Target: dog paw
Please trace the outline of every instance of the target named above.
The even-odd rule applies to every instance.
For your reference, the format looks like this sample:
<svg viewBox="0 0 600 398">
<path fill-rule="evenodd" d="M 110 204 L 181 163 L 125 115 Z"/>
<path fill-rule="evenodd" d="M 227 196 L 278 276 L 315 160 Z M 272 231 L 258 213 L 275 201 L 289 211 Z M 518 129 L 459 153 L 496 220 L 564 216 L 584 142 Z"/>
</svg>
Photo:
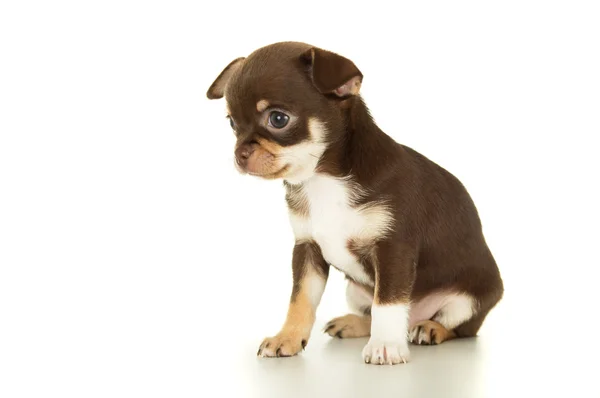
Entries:
<svg viewBox="0 0 600 398">
<path fill-rule="evenodd" d="M 409 334 L 409 341 L 414 344 L 423 345 L 436 345 L 453 338 L 455 336 L 453 332 L 448 330 L 443 326 L 437 322 L 429 320 L 418 323 L 412 328 Z"/>
<path fill-rule="evenodd" d="M 371 338 L 364 348 L 362 354 L 364 361 L 369 364 L 384 365 L 382 364 L 392 365 L 402 363 L 407 363 L 410 359 L 410 352 L 406 341 L 383 341 Z"/>
<path fill-rule="evenodd" d="M 355 338 L 369 336 L 370 334 L 370 326 L 371 322 L 369 317 L 354 315 L 356 314 L 349 314 L 344 316 L 332 319 L 324 328 L 324 332 L 333 337 L 342 338 Z"/>
<path fill-rule="evenodd" d="M 289 357 L 297 354 L 306 347 L 308 340 L 308 336 L 301 336 L 297 334 L 281 332 L 275 336 L 266 338 L 264 339 L 257 352 L 257 356 L 262 357 Z"/>
</svg>

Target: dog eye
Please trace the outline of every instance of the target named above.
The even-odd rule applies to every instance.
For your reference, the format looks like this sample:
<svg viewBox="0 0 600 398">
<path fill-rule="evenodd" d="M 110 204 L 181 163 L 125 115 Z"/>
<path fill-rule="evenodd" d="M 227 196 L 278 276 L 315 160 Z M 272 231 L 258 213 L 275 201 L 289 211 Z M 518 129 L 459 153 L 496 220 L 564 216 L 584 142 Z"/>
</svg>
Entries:
<svg viewBox="0 0 600 398">
<path fill-rule="evenodd" d="M 279 129 L 283 128 L 288 124 L 289 120 L 289 116 L 284 113 L 278 111 L 274 111 L 270 113 L 269 118 L 269 125 L 277 129 Z"/>
<path fill-rule="evenodd" d="M 230 116 L 226 117 L 228 118 L 230 125 L 232 129 L 235 129 L 235 125 L 233 120 Z"/>
</svg>

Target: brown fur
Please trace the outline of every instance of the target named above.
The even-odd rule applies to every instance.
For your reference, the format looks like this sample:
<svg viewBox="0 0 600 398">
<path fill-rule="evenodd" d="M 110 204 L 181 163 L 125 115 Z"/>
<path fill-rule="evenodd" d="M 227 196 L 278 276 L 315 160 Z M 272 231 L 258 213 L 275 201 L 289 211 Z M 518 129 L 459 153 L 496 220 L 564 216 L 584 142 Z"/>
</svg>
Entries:
<svg viewBox="0 0 600 398">
<path fill-rule="evenodd" d="M 294 213 L 300 216 L 308 217 L 309 211 L 308 203 L 304 194 L 301 187 L 294 185 L 286 184 L 286 196 L 285 196 L 288 208 L 289 211 Z"/>
<path fill-rule="evenodd" d="M 338 177 L 350 177 L 361 191 L 356 200 L 356 206 L 375 203 L 386 203 L 391 211 L 393 225 L 381 240 L 369 242 L 349 241 L 348 246 L 375 281 L 374 302 L 391 303 L 416 301 L 434 292 L 444 290 L 468 294 L 476 300 L 474 316 L 448 333 L 459 337 L 474 336 L 490 311 L 503 296 L 503 283 L 496 263 L 482 233 L 482 226 L 476 207 L 462 183 L 448 171 L 415 150 L 396 142 L 376 125 L 358 91 L 363 81 L 362 73 L 351 61 L 339 55 L 304 43 L 284 42 L 260 48 L 242 61 L 224 84 L 220 75 L 208 92 L 209 99 L 219 95 L 211 88 L 225 86 L 224 92 L 235 127 L 238 148 L 257 145 L 276 156 L 281 150 L 310 140 L 308 118 L 316 118 L 327 125 L 326 148 L 318 161 L 316 172 Z M 264 115 L 257 114 L 256 103 L 266 99 L 272 106 L 285 108 L 296 117 L 295 123 L 281 133 L 269 129 L 263 124 Z M 295 246 L 294 252 L 294 291 L 297 295 L 304 256 L 310 255 L 325 275 L 328 266 L 314 241 Z M 310 210 L 302 197 L 302 185 L 286 184 L 286 199 L 291 212 L 306 216 Z M 289 168 L 277 176 L 285 180 L 293 168 Z"/>
<path fill-rule="evenodd" d="M 303 242 L 296 245 L 294 249 L 292 262 L 293 276 L 293 287 L 286 319 L 279 333 L 275 336 L 264 339 L 257 354 L 264 356 L 291 356 L 295 355 L 308 344 L 316 313 L 316 308 L 311 301 L 310 296 L 312 295 L 309 277 L 327 279 L 329 268 L 324 262 L 319 247 L 312 242 Z"/>
<path fill-rule="evenodd" d="M 312 268 L 325 279 L 328 279 L 329 270 L 329 266 L 324 260 L 320 249 L 318 245 L 311 241 L 306 241 L 302 242 L 298 242 L 293 249 L 292 261 L 293 287 L 291 297 L 291 302 L 294 301 L 300 289 L 300 285 L 309 269 Z"/>
</svg>

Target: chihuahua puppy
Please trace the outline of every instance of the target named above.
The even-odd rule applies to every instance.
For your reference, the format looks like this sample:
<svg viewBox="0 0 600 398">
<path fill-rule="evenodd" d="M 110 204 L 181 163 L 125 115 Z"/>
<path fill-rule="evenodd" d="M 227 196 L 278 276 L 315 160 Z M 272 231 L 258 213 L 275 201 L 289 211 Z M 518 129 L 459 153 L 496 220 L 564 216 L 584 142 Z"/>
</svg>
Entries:
<svg viewBox="0 0 600 398">
<path fill-rule="evenodd" d="M 329 321 L 324 332 L 339 338 L 370 337 L 362 352 L 363 361 L 373 364 L 398 364 L 410 361 L 409 344 L 439 344 L 450 339 L 475 336 L 487 315 L 503 296 L 503 283 L 496 263 L 485 241 L 479 216 L 473 201 L 460 181 L 443 168 L 416 151 L 395 141 L 377 126 L 360 94 L 363 75 L 352 61 L 336 53 L 303 43 L 279 42 L 256 50 L 248 56 L 235 59 L 225 67 L 207 91 L 208 99 L 226 98 L 228 118 L 236 138 L 235 165 L 240 172 L 265 179 L 283 180 L 291 225 L 295 238 L 291 263 L 293 282 L 287 316 L 279 333 L 264 340 L 257 351 L 261 357 L 281 357 L 297 355 L 307 345 L 331 266 L 344 273 L 348 281 L 346 295 L 351 313 Z"/>
</svg>

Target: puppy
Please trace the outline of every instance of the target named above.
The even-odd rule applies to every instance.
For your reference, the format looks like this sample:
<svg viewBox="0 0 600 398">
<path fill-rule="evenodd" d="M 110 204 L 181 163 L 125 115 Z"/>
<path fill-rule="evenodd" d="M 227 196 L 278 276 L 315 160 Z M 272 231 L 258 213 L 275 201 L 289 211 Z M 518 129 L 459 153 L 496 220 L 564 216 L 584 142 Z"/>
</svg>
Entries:
<svg viewBox="0 0 600 398">
<path fill-rule="evenodd" d="M 370 337 L 362 352 L 363 361 L 373 364 L 398 364 L 410 361 L 409 344 L 439 344 L 450 339 L 475 336 L 487 315 L 503 296 L 503 283 L 497 266 L 484 238 L 479 216 L 471 197 L 456 177 L 418 152 L 393 140 L 376 125 L 359 93 L 363 79 L 362 73 L 352 61 L 338 54 L 303 43 L 281 42 L 260 48 L 248 56 L 235 59 L 225 67 L 207 91 L 208 99 L 226 98 L 228 118 L 236 138 L 235 162 L 239 172 L 262 178 L 283 180 L 295 242 L 292 257 L 293 284 L 287 316 L 279 333 L 263 341 L 257 354 L 263 357 L 293 356 L 304 349 L 308 342 L 331 266 L 344 273 L 348 280 L 346 296 L 352 313 L 332 320 L 325 326 L 325 333 L 340 338 Z"/>
</svg>

